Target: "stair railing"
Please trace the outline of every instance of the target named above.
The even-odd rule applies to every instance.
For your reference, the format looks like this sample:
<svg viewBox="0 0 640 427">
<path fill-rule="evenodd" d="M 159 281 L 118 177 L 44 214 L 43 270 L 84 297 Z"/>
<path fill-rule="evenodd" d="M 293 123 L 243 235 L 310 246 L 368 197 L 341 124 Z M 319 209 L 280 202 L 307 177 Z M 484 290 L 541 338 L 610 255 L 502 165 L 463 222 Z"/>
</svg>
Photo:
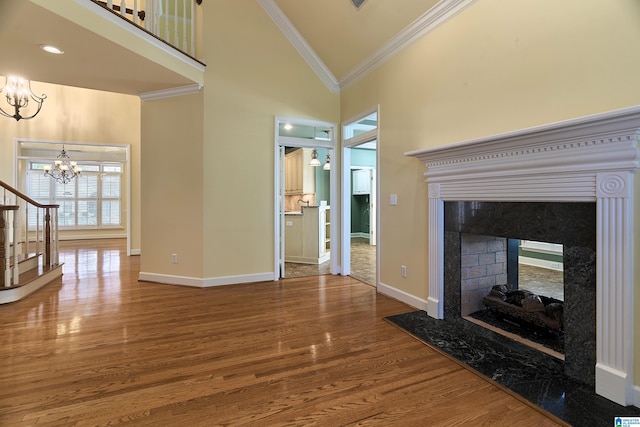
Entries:
<svg viewBox="0 0 640 427">
<path fill-rule="evenodd" d="M 162 40 L 192 57 L 195 57 L 195 4 L 200 4 L 202 0 L 145 0 L 146 11 L 139 9 L 139 0 L 133 0 L 132 7 L 127 7 L 127 2 L 130 6 L 132 1 L 118 0 L 90 0 L 96 3 L 138 26 Z"/>
<path fill-rule="evenodd" d="M 2 188 L 2 197 L 0 207 L 0 242 L 2 242 L 0 252 L 5 264 L 1 267 L 4 271 L 5 286 L 17 285 L 19 278 L 19 257 L 34 254 L 43 256 L 43 265 L 51 267 L 59 265 L 58 204 L 43 204 L 38 202 L 0 180 L 0 188 Z"/>
</svg>

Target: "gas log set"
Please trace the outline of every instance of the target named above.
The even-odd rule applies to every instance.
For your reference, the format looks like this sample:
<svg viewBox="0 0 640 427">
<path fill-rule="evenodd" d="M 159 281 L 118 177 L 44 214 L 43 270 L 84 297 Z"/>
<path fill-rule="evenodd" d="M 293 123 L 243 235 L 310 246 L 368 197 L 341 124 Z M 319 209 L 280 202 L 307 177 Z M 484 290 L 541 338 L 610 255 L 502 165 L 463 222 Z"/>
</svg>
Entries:
<svg viewBox="0 0 640 427">
<path fill-rule="evenodd" d="M 553 298 L 541 295 L 537 295 L 525 289 L 512 289 L 512 285 L 507 284 L 493 286 L 488 294 L 483 298 L 483 302 L 486 307 L 497 315 L 506 317 L 524 327 L 530 325 L 549 330 L 558 332 L 563 331 L 563 301 Z"/>
</svg>

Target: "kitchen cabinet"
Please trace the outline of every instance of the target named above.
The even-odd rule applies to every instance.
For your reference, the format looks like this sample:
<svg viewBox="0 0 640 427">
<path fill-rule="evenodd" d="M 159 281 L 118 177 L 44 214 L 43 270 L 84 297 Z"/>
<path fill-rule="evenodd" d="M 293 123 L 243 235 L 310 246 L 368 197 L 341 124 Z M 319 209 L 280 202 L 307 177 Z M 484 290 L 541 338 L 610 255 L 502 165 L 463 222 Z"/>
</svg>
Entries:
<svg viewBox="0 0 640 427">
<path fill-rule="evenodd" d="M 321 205 L 319 212 L 319 219 L 320 235 L 319 239 L 321 256 L 322 255 L 328 254 L 330 250 L 330 210 L 328 207 L 324 208 Z"/>
<path fill-rule="evenodd" d="M 315 167 L 309 166 L 312 156 L 312 149 L 302 148 L 285 155 L 285 194 L 310 194 L 315 193 Z"/>
<path fill-rule="evenodd" d="M 352 171 L 352 195 L 367 195 L 371 193 L 371 189 L 372 177 L 373 169 L 358 169 Z"/>
<path fill-rule="evenodd" d="M 285 214 L 285 261 L 288 262 L 312 264 L 320 264 L 330 259 L 329 242 L 330 233 L 329 228 L 329 206 L 322 206 L 302 207 L 302 214 Z"/>
</svg>

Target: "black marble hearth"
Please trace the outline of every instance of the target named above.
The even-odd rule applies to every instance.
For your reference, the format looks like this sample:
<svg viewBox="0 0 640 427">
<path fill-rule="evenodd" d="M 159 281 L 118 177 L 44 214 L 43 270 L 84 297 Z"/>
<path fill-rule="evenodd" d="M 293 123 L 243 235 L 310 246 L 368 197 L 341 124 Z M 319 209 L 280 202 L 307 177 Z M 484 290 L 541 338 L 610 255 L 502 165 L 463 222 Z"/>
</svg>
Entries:
<svg viewBox="0 0 640 427">
<path fill-rule="evenodd" d="M 423 310 L 386 318 L 391 322 L 423 341 L 439 349 L 490 379 L 506 387 L 536 405 L 574 426 L 613 426 L 615 417 L 640 417 L 640 409 L 635 407 L 623 407 L 603 397 L 596 395 L 593 387 L 571 378 L 565 374 L 562 361 L 544 353 L 535 350 L 511 339 L 469 322 L 456 322 L 432 319 Z"/>
<path fill-rule="evenodd" d="M 466 233 L 515 239 L 532 240 L 563 244 L 564 282 L 564 348 L 565 362 L 561 367 L 564 374 L 593 388 L 595 384 L 596 344 L 596 322 L 595 318 L 596 296 L 596 203 L 586 202 L 502 202 L 457 201 L 444 203 L 444 316 L 447 321 L 466 323 L 461 317 L 461 234 Z"/>
</svg>

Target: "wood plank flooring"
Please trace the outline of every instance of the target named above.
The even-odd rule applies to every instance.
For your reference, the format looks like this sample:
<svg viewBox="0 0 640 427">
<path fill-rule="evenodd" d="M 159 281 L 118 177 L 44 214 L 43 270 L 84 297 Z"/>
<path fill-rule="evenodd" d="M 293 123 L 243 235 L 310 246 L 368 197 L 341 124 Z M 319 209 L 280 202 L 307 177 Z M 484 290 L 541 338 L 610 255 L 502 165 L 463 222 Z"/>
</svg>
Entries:
<svg viewBox="0 0 640 427">
<path fill-rule="evenodd" d="M 325 426 L 361 425 L 366 426 L 555 426 L 558 422 L 493 384 L 467 370 L 383 320 L 384 316 L 411 311 L 411 307 L 376 293 L 374 288 L 349 277 L 324 276 L 203 289 L 138 282 L 139 257 L 126 257 L 123 240 L 61 242 L 61 258 L 64 263 L 64 277 L 19 302 L 0 306 L 0 426 L 97 426 L 114 424 L 156 426 L 270 426 L 274 425 Z"/>
</svg>

